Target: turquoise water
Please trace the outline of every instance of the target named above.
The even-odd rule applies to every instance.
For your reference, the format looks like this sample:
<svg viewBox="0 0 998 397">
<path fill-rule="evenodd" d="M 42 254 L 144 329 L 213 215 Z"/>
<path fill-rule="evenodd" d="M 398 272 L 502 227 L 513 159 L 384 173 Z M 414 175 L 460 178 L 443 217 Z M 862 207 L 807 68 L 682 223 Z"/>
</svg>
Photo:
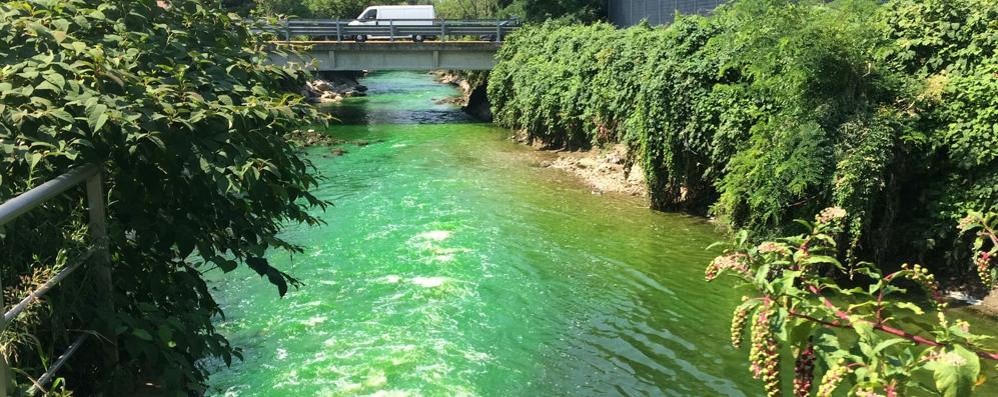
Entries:
<svg viewBox="0 0 998 397">
<path fill-rule="evenodd" d="M 366 78 L 372 95 L 328 108 L 348 125 L 333 125 L 328 132 L 347 141 L 366 140 L 368 145 L 345 144 L 343 157 L 331 155 L 329 147 L 310 150 L 313 161 L 325 179 L 317 194 L 336 203 L 319 215 L 329 224 L 319 227 L 291 227 L 285 237 L 307 248 L 301 255 L 271 254 L 271 263 L 305 281 L 307 285 L 279 300 L 274 288 L 244 268 L 214 286 L 227 316 L 217 327 L 244 351 L 246 360 L 213 374 L 209 394 L 239 396 L 344 396 L 348 395 L 449 396 L 759 395 L 758 385 L 748 377 L 744 353 L 728 347 L 729 316 L 738 299 L 729 285 L 703 283 L 703 267 L 712 257 L 704 248 L 722 237 L 702 219 L 649 211 L 643 199 L 609 195 L 597 196 L 572 176 L 538 165 L 545 156 L 508 141 L 508 131 L 473 122 L 452 105 L 437 105 L 435 100 L 457 94 L 453 88 L 434 83 L 427 74 L 383 73 Z"/>
</svg>

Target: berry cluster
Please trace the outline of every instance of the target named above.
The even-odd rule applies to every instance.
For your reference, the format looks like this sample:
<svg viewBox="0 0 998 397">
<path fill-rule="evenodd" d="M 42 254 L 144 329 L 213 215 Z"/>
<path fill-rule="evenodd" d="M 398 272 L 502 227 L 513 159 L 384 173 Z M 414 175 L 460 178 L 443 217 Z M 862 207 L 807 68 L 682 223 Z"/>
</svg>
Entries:
<svg viewBox="0 0 998 397">
<path fill-rule="evenodd" d="M 927 269 L 917 264 L 910 268 L 907 264 L 902 265 L 902 270 L 911 270 L 907 277 L 912 281 L 920 285 L 920 287 L 930 295 L 937 304 L 942 304 L 944 301 L 938 285 L 933 275 L 929 273 Z"/>
<path fill-rule="evenodd" d="M 708 282 L 712 281 L 717 278 L 721 271 L 731 269 L 745 275 L 749 275 L 750 271 L 743 258 L 746 255 L 735 253 L 716 257 L 705 270 L 705 280 Z"/>
<path fill-rule="evenodd" d="M 987 286 L 992 286 L 995 280 L 992 276 L 991 269 L 991 263 L 994 258 L 990 252 L 981 252 L 975 262 L 978 273 L 983 283 Z"/>
<path fill-rule="evenodd" d="M 818 223 L 827 224 L 844 219 L 848 215 L 846 210 L 838 207 L 831 207 L 825 209 L 815 217 Z"/>
<path fill-rule="evenodd" d="M 749 307 L 746 305 L 741 305 L 736 308 L 732 318 L 731 329 L 731 343 L 734 348 L 738 349 L 741 347 L 742 335 L 746 325 L 749 313 Z"/>
<path fill-rule="evenodd" d="M 771 319 L 774 313 L 768 301 L 753 319 L 751 330 L 751 338 L 750 361 L 753 378 L 763 380 L 766 393 L 768 397 L 777 397 L 781 395 L 779 346 L 772 332 Z"/>
<path fill-rule="evenodd" d="M 795 397 L 809 397 L 813 384 L 815 364 L 816 357 L 813 344 L 809 342 L 806 347 L 800 351 L 795 364 L 794 393 Z"/>
<path fill-rule="evenodd" d="M 824 376 L 817 392 L 816 397 L 831 397 L 836 388 L 840 385 L 850 370 L 847 366 L 840 362 L 838 365 L 830 369 Z"/>
<path fill-rule="evenodd" d="M 875 390 L 871 389 L 862 389 L 857 391 L 856 392 L 856 396 L 859 397 L 885 397 L 884 395 L 876 392 Z"/>
</svg>

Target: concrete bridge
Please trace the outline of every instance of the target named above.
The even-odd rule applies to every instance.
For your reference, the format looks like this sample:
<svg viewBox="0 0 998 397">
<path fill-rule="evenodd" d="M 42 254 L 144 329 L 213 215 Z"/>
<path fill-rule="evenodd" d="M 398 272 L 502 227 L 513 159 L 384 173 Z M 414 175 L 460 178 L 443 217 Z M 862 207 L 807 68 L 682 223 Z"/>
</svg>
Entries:
<svg viewBox="0 0 998 397">
<path fill-rule="evenodd" d="M 501 46 L 499 42 L 441 41 L 416 43 L 399 41 L 392 42 L 382 41 L 350 42 L 295 42 L 278 44 L 308 45 L 306 52 L 301 50 L 301 56 L 291 56 L 277 52 L 271 52 L 271 62 L 277 65 L 284 65 L 290 63 L 311 64 L 314 71 L 399 70 L 432 70 L 443 69 L 466 70 L 491 70 L 495 63 L 495 54 Z"/>
<path fill-rule="evenodd" d="M 495 64 L 494 57 L 505 37 L 519 27 L 517 20 L 382 20 L 370 21 L 348 20 L 313 20 L 287 20 L 261 29 L 260 33 L 271 34 L 277 50 L 284 45 L 306 46 L 301 56 L 290 56 L 279 51 L 272 52 L 271 61 L 275 64 L 282 65 L 290 63 L 311 63 L 315 71 L 392 70 L 432 70 L 436 69 L 491 70 Z M 478 41 L 468 41 L 469 37 Z"/>
</svg>

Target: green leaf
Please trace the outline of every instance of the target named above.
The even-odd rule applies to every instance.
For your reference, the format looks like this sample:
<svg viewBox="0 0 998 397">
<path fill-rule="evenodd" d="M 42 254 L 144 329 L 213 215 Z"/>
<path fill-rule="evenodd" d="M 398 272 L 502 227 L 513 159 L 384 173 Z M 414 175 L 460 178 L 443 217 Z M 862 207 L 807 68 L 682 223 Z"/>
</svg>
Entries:
<svg viewBox="0 0 998 397">
<path fill-rule="evenodd" d="M 918 315 L 924 314 L 923 309 L 913 303 L 909 302 L 900 302 L 894 305 L 901 309 L 906 309 L 911 311 Z"/>
<path fill-rule="evenodd" d="M 137 329 L 133 329 L 132 334 L 140 339 L 147 341 L 152 341 L 153 339 L 152 335 L 147 331 L 143 329 L 141 329 L 135 328 Z"/>
<path fill-rule="evenodd" d="M 959 345 L 946 347 L 939 357 L 927 363 L 925 367 L 933 372 L 933 376 L 937 390 L 945 397 L 958 397 L 971 396 L 975 383 L 980 372 L 980 361 L 976 354 Z"/>
<path fill-rule="evenodd" d="M 66 83 L 65 79 L 61 74 L 57 73 L 49 73 L 44 76 L 45 80 L 61 90 L 65 87 L 65 83 Z"/>
<path fill-rule="evenodd" d="M 108 110 L 107 106 L 103 104 L 97 104 L 88 109 L 88 124 L 93 132 L 98 132 L 108 120 L 107 110 Z"/>
</svg>

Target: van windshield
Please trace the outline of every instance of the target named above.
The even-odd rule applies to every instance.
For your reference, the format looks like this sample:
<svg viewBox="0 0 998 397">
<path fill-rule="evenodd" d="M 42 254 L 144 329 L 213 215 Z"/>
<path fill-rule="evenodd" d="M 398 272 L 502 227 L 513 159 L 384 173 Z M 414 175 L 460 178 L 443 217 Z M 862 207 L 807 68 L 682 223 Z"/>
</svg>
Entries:
<svg viewBox="0 0 998 397">
<path fill-rule="evenodd" d="M 377 9 L 369 9 L 361 15 L 360 19 L 364 20 L 377 19 Z"/>
</svg>

